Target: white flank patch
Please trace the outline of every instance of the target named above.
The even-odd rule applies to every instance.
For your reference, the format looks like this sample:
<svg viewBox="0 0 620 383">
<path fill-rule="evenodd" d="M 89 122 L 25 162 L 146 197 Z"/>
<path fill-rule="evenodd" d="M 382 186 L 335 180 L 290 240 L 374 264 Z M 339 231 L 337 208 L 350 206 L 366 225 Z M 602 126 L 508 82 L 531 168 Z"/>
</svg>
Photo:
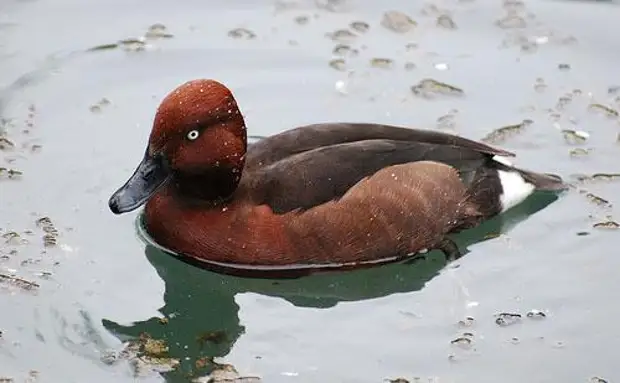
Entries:
<svg viewBox="0 0 620 383">
<path fill-rule="evenodd" d="M 502 212 L 504 212 L 524 201 L 529 196 L 533 193 L 535 186 L 525 181 L 523 177 L 517 171 L 508 171 L 498 170 L 498 174 L 503 191 L 503 192 L 500 196 L 500 201 L 502 208 Z"/>
<path fill-rule="evenodd" d="M 495 155 L 492 159 L 495 161 L 507 166 L 513 166 L 513 165 L 507 157 L 499 156 L 500 155 Z"/>
</svg>

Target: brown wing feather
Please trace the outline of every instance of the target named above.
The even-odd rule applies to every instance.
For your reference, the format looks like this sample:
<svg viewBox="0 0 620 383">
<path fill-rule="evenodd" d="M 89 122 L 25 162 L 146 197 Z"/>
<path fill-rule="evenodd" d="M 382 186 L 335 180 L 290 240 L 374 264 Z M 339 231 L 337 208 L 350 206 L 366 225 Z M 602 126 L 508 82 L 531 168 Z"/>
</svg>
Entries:
<svg viewBox="0 0 620 383">
<path fill-rule="evenodd" d="M 339 198 L 361 179 L 372 175 L 379 170 L 388 166 L 405 163 L 428 160 L 447 164 L 459 170 L 464 178 L 474 173 L 489 160 L 489 156 L 462 147 L 415 142 L 384 140 L 366 140 L 318 148 L 288 157 L 254 172 L 244 173 L 241 187 L 242 192 L 249 193 L 255 204 L 267 204 L 277 213 L 282 213 L 300 208 L 307 209 L 328 201 Z"/>
<path fill-rule="evenodd" d="M 477 224 L 482 216 L 468 199 L 467 191 L 454 168 L 437 162 L 423 161 L 387 167 L 357 183 L 339 201 L 331 201 L 301 213 L 293 212 L 281 216 L 284 221 L 289 240 L 296 252 L 303 253 L 305 248 L 311 248 L 315 257 L 308 261 L 314 263 L 364 262 L 405 255 L 425 249 L 434 249 L 448 233 Z"/>
<path fill-rule="evenodd" d="M 277 162 L 289 156 L 322 147 L 333 145 L 369 140 L 376 140 L 380 139 L 424 143 L 457 147 L 489 155 L 514 156 L 514 153 L 493 147 L 486 144 L 458 136 L 436 131 L 417 129 L 386 125 L 366 123 L 324 123 L 304 126 L 286 131 L 263 139 L 250 145 L 246 158 L 246 169 L 251 170 Z"/>
</svg>

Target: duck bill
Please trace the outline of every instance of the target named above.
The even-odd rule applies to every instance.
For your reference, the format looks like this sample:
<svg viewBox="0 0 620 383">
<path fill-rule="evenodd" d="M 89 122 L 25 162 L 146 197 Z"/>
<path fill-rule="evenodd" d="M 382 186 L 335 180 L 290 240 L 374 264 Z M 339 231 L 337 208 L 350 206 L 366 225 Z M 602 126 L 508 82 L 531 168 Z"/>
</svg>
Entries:
<svg viewBox="0 0 620 383">
<path fill-rule="evenodd" d="M 115 214 L 120 214 L 132 211 L 144 204 L 170 177 L 170 170 L 163 156 L 161 155 L 150 155 L 147 150 L 142 160 L 128 181 L 111 196 L 109 200 L 109 208 Z"/>
</svg>

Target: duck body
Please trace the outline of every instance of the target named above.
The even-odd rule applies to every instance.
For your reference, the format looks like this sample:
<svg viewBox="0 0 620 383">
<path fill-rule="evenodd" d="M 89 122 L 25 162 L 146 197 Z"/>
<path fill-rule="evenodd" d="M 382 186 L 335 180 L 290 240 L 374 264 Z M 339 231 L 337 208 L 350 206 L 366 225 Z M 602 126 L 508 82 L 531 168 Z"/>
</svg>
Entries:
<svg viewBox="0 0 620 383">
<path fill-rule="evenodd" d="M 377 124 L 355 123 L 326 123 L 295 128 L 248 145 L 244 120 L 230 91 L 214 80 L 195 80 L 182 85 L 167 96 L 159 107 L 144 158 L 134 174 L 110 199 L 110 207 L 115 214 L 129 211 L 145 203 L 146 230 L 157 243 L 175 252 L 200 260 L 227 264 L 284 267 L 385 263 L 428 250 L 440 249 L 450 258 L 458 258 L 459 252 L 447 236 L 476 225 L 519 204 L 535 191 L 558 191 L 567 188 L 559 176 L 517 169 L 504 159 L 515 154 L 482 143 L 446 133 Z"/>
</svg>

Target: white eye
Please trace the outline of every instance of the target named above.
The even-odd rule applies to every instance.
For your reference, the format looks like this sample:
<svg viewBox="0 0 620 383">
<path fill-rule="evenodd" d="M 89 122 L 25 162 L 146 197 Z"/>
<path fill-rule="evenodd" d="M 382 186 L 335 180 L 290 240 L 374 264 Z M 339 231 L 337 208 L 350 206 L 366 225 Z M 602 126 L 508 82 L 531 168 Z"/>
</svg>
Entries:
<svg viewBox="0 0 620 383">
<path fill-rule="evenodd" d="M 192 141 L 198 138 L 199 136 L 199 131 L 197 130 L 192 130 L 187 134 L 187 138 Z"/>
</svg>

